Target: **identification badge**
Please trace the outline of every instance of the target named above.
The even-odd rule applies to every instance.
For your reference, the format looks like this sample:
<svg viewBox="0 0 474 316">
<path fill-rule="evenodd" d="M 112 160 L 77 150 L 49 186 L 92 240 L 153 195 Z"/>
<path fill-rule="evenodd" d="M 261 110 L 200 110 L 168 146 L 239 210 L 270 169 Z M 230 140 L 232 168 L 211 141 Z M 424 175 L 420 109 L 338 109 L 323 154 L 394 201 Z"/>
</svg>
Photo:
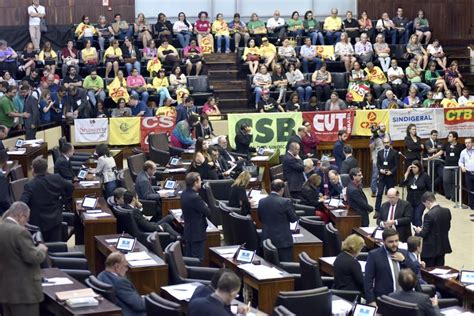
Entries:
<svg viewBox="0 0 474 316">
<path fill-rule="evenodd" d="M 417 185 L 413 184 L 412 186 L 411 184 L 411 189 L 414 190 L 418 189 L 417 188 Z"/>
<path fill-rule="evenodd" d="M 323 186 L 324 188 L 328 188 L 328 184 L 324 184 Z"/>
<path fill-rule="evenodd" d="M 388 166 L 388 162 L 386 161 L 384 161 L 383 164 L 384 166 Z"/>
<path fill-rule="evenodd" d="M 454 151 L 453 153 L 452 151 L 450 154 L 451 157 L 454 157 L 455 155 Z"/>
</svg>

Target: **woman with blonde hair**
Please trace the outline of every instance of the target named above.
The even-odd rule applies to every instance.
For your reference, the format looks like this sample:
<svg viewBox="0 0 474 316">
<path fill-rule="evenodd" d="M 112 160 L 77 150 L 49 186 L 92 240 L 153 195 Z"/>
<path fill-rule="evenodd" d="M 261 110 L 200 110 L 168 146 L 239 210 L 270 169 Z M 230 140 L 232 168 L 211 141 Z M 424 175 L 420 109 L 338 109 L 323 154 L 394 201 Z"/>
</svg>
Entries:
<svg viewBox="0 0 474 316">
<path fill-rule="evenodd" d="M 247 195 L 246 188 L 250 181 L 251 176 L 248 171 L 242 171 L 231 186 L 229 200 L 229 206 L 231 207 L 240 208 L 240 214 L 245 215 L 249 214 L 250 210 L 250 202 Z"/>
<path fill-rule="evenodd" d="M 355 234 L 351 234 L 343 241 L 341 252 L 336 258 L 334 265 L 334 289 L 341 290 L 352 290 L 364 293 L 364 287 L 362 270 L 357 258 L 364 246 L 364 242 L 363 238 Z"/>
</svg>

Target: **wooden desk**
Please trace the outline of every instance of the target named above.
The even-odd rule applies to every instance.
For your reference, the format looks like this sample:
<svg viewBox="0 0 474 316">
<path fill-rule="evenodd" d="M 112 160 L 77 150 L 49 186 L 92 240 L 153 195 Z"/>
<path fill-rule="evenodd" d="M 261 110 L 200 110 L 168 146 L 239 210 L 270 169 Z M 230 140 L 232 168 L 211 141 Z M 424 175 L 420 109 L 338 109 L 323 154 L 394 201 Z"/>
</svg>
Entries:
<svg viewBox="0 0 474 316">
<path fill-rule="evenodd" d="M 274 279 L 260 279 L 256 276 L 238 267 L 240 264 L 231 258 L 226 258 L 219 254 L 218 250 L 235 247 L 237 246 L 232 246 L 230 247 L 220 247 L 210 248 L 210 259 L 212 263 L 220 267 L 224 265 L 241 276 L 245 285 L 250 287 L 258 291 L 258 306 L 260 310 L 271 315 L 279 292 L 284 291 L 294 291 L 294 277 L 281 269 L 271 264 L 260 257 L 256 256 L 255 260 L 260 260 L 261 264 L 270 267 L 274 267 L 281 271 L 282 277 Z"/>
<path fill-rule="evenodd" d="M 271 183 L 270 174 L 270 167 L 274 166 L 279 164 L 279 158 L 280 152 L 279 150 L 275 150 L 275 152 L 269 156 L 255 156 L 250 159 L 250 161 L 256 165 L 258 167 L 263 167 L 264 169 L 264 173 L 262 179 L 262 186 L 266 191 L 267 192 L 271 192 L 271 188 L 270 187 Z M 264 159 L 263 161 L 262 159 L 257 157 L 267 157 Z"/>
<path fill-rule="evenodd" d="M 121 170 L 123 169 L 124 151 L 121 149 L 111 149 L 110 152 L 115 161 L 117 169 Z M 96 168 L 97 166 L 97 159 L 93 156 L 95 152 L 95 149 L 78 149 L 80 150 L 76 150 L 76 152 L 81 153 L 87 153 L 91 155 L 91 157 L 85 162 L 85 166 L 91 168 Z"/>
<path fill-rule="evenodd" d="M 446 292 L 462 301 L 464 308 L 470 310 L 474 310 L 474 291 L 467 289 L 457 278 L 453 278 L 447 279 L 443 278 L 439 275 L 434 274 L 429 272 L 435 268 L 427 268 L 425 269 L 421 269 L 422 276 L 425 281 L 436 286 L 439 289 Z M 449 273 L 459 273 L 458 270 L 448 266 L 442 266 L 436 268 L 449 269 L 452 271 Z"/>
<path fill-rule="evenodd" d="M 171 170 L 179 168 L 186 168 L 186 170 L 189 168 L 189 165 L 186 166 L 182 165 L 184 166 L 179 166 L 175 167 L 167 168 L 162 172 L 160 172 L 161 175 L 163 179 L 167 178 L 172 177 L 176 180 L 185 180 L 186 172 L 187 171 L 172 172 Z"/>
<path fill-rule="evenodd" d="M 353 232 L 357 234 L 363 238 L 365 242 L 366 247 L 370 250 L 380 247 L 380 246 L 382 242 L 376 239 L 366 232 L 360 227 L 355 227 L 357 228 L 353 228 Z"/>
<path fill-rule="evenodd" d="M 25 154 L 9 154 L 9 160 L 17 160 L 22 167 L 24 175 L 28 177 L 32 177 L 32 162 L 36 157 L 41 156 L 47 160 L 48 154 L 47 143 L 43 143 L 36 147 L 29 146 L 25 146 L 26 150 Z"/>
<path fill-rule="evenodd" d="M 334 269 L 334 262 L 336 258 L 337 257 L 322 257 L 318 259 L 320 270 L 324 275 L 332 276 L 335 276 Z M 358 260 L 361 266 L 362 271 L 364 274 L 365 270 L 365 261 Z"/>
<path fill-rule="evenodd" d="M 86 195 L 91 195 L 95 194 L 96 197 L 100 197 L 103 196 L 102 182 L 99 178 L 89 173 L 86 177 L 86 181 L 99 181 L 99 183 L 88 186 L 81 185 L 81 183 L 79 182 L 73 182 L 74 186 L 73 195 L 72 194 L 73 199 L 81 199 Z"/>
<path fill-rule="evenodd" d="M 148 251 L 148 250 L 144 245 L 137 241 L 135 245 L 134 251 L 146 251 L 151 258 L 159 265 L 139 267 L 134 267 L 129 264 L 129 268 L 127 275 L 130 280 L 141 295 L 156 291 L 163 286 L 168 284 L 168 265 L 159 257 L 153 253 Z M 96 271 L 104 271 L 104 263 L 106 258 L 111 252 L 115 251 L 115 243 L 109 243 L 105 240 L 116 239 L 122 235 L 118 234 L 111 235 L 107 235 L 95 236 L 96 245 L 95 252 L 95 257 Z"/>
<path fill-rule="evenodd" d="M 96 274 L 100 272 L 96 270 L 95 255 L 95 241 L 94 236 L 99 235 L 117 234 L 117 227 L 116 218 L 108 206 L 104 198 L 99 197 L 97 209 L 101 209 L 105 213 L 109 214 L 109 216 L 96 218 L 87 215 L 81 205 L 82 203 L 82 199 L 74 199 L 75 223 L 75 241 L 76 245 L 84 244 L 85 248 L 85 254 L 89 264 L 89 270 Z"/>
<path fill-rule="evenodd" d="M 41 276 L 45 278 L 52 278 L 56 277 L 67 278 L 73 282 L 73 284 L 49 286 L 43 286 L 44 301 L 40 304 L 47 310 L 55 315 L 122 315 L 121 308 L 120 308 L 104 298 L 101 299 L 98 306 L 77 308 L 71 309 L 66 305 L 56 300 L 56 292 L 84 289 L 88 288 L 82 284 L 57 268 L 41 269 Z"/>
<path fill-rule="evenodd" d="M 296 234 L 293 235 L 293 239 L 294 243 L 293 248 L 293 262 L 299 262 L 299 254 L 304 251 L 313 259 L 316 260 L 323 256 L 323 242 L 304 228 L 300 226 L 300 232 L 303 236 L 301 237 Z"/>
<path fill-rule="evenodd" d="M 335 225 L 340 234 L 341 240 L 343 240 L 352 233 L 353 228 L 357 228 L 361 226 L 361 217 L 354 211 L 349 209 L 347 212 L 337 213 L 332 210 L 329 211 L 330 219 Z"/>
<path fill-rule="evenodd" d="M 181 180 L 178 180 L 177 183 L 179 190 L 178 194 L 176 196 L 168 197 L 161 198 L 161 203 L 162 215 L 163 217 L 169 214 L 171 209 L 180 209 L 181 207 L 180 201 L 182 189 L 183 190 L 186 188 L 185 181 Z M 164 186 L 165 181 L 161 181 L 160 186 L 160 188 L 163 188 Z"/>
</svg>

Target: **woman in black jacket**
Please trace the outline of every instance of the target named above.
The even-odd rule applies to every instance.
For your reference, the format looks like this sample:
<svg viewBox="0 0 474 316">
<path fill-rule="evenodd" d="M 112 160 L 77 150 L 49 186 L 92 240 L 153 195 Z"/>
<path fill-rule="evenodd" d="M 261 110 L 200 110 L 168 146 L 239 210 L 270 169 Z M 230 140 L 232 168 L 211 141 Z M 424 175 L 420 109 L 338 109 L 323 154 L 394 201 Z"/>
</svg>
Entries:
<svg viewBox="0 0 474 316">
<path fill-rule="evenodd" d="M 301 205 L 313 206 L 315 209 L 315 215 L 320 217 L 323 222 L 328 223 L 329 221 L 329 215 L 326 210 L 323 204 L 323 198 L 320 192 L 321 179 L 320 175 L 316 174 L 312 174 L 303 185 L 302 188 L 300 197 L 301 197 Z"/>
<path fill-rule="evenodd" d="M 409 124 L 407 128 L 407 135 L 404 140 L 405 140 L 406 147 L 407 149 L 405 165 L 411 165 L 414 160 L 421 160 L 422 154 L 424 147 L 420 137 L 417 136 L 416 129 L 416 124 Z"/>
<path fill-rule="evenodd" d="M 241 210 L 240 214 L 245 216 L 249 214 L 251 206 L 247 194 L 246 189 L 251 177 L 250 173 L 247 171 L 242 171 L 231 186 L 229 200 L 229 207 L 240 208 Z"/>
<path fill-rule="evenodd" d="M 422 218 L 423 212 L 425 208 L 421 201 L 421 196 L 426 192 L 431 190 L 431 183 L 430 178 L 427 173 L 424 172 L 422 164 L 418 160 L 414 160 L 408 167 L 404 175 L 403 185 L 407 187 L 408 194 L 407 195 L 407 200 L 411 205 L 413 209 L 412 224 L 415 226 L 420 227 L 422 224 Z"/>
<path fill-rule="evenodd" d="M 333 288 L 339 290 L 344 290 L 359 291 L 363 296 L 364 290 L 364 286 L 362 270 L 357 258 L 364 245 L 364 241 L 363 238 L 355 234 L 351 234 L 343 241 L 341 252 L 336 258 L 334 262 L 334 275 L 335 275 Z"/>
</svg>

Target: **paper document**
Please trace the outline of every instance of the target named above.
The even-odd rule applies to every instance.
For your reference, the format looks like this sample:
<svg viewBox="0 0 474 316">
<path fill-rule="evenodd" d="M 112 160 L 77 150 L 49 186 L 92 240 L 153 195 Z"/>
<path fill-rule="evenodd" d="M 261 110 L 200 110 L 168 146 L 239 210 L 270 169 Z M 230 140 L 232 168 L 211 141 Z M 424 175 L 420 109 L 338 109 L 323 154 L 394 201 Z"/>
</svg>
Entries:
<svg viewBox="0 0 474 316">
<path fill-rule="evenodd" d="M 110 239 L 105 239 L 106 243 L 107 243 L 111 244 L 116 243 L 118 242 L 118 238 L 114 238 Z"/>
<path fill-rule="evenodd" d="M 304 236 L 304 235 L 300 233 L 295 233 L 297 234 L 292 234 L 292 235 L 294 239 L 299 238 L 305 237 Z"/>
<path fill-rule="evenodd" d="M 349 302 L 345 300 L 341 299 L 336 299 L 332 301 L 332 315 L 341 315 L 341 314 L 345 315 L 349 312 L 350 312 L 352 308 L 352 304 Z"/>
<path fill-rule="evenodd" d="M 251 158 L 251 161 L 267 161 L 269 160 L 269 156 L 255 156 Z"/>
<path fill-rule="evenodd" d="M 150 266 L 158 265 L 158 264 L 155 260 L 150 258 L 151 259 L 138 260 L 128 261 L 128 263 L 131 267 L 135 267 Z"/>
<path fill-rule="evenodd" d="M 361 229 L 368 235 L 372 235 L 373 233 L 377 228 L 376 226 L 374 227 L 360 227 L 360 229 Z"/>
<path fill-rule="evenodd" d="M 361 267 L 361 269 L 364 274 L 365 271 L 366 261 L 359 261 L 361 260 L 358 261 Z"/>
<path fill-rule="evenodd" d="M 237 247 L 229 247 L 221 249 L 216 249 L 216 252 L 220 255 L 225 258 L 232 258 L 236 252 L 239 247 L 240 246 L 235 246 Z"/>
<path fill-rule="evenodd" d="M 459 274 L 457 273 L 447 273 L 449 274 L 445 274 L 437 275 L 440 277 L 444 279 L 450 279 L 457 278 Z"/>
<path fill-rule="evenodd" d="M 65 277 L 56 277 L 54 278 L 44 278 L 45 283 L 42 283 L 42 286 L 53 286 L 62 285 L 73 284 L 73 283 L 69 278 Z"/>
<path fill-rule="evenodd" d="M 87 187 L 96 185 L 100 184 L 100 181 L 80 181 L 79 184 L 84 187 Z"/>
<path fill-rule="evenodd" d="M 166 291 L 167 292 L 172 296 L 178 300 L 182 300 L 189 301 L 197 287 L 201 286 L 205 286 L 200 283 L 196 282 L 192 282 L 194 283 L 188 283 L 161 287 L 161 289 Z"/>
<path fill-rule="evenodd" d="M 42 139 L 34 139 L 32 140 L 25 140 L 24 139 L 23 144 L 27 145 L 40 144 L 44 143 L 44 140 Z"/>
<path fill-rule="evenodd" d="M 471 290 L 469 291 L 474 291 L 474 284 L 472 284 L 467 286 L 466 285 L 466 289 Z"/>
<path fill-rule="evenodd" d="M 341 200 L 332 198 L 329 201 L 329 206 L 332 207 L 339 207 L 344 205 L 344 204 Z"/>
<path fill-rule="evenodd" d="M 439 274 L 437 275 L 443 274 L 447 274 L 452 271 L 450 270 L 452 269 L 446 269 L 436 268 L 430 271 L 430 273 L 434 274 Z"/>
<path fill-rule="evenodd" d="M 321 260 L 327 263 L 332 266 L 333 266 L 336 259 L 336 256 L 332 256 L 330 257 L 320 257 L 320 261 Z"/>
<path fill-rule="evenodd" d="M 185 172 L 188 170 L 185 168 L 168 168 L 170 169 L 165 169 L 165 174 L 166 172 L 171 173 L 176 173 Z"/>
<path fill-rule="evenodd" d="M 139 251 L 141 252 L 132 252 L 125 254 L 127 261 L 131 261 L 140 260 L 151 259 L 147 252 L 143 251 Z"/>
<path fill-rule="evenodd" d="M 110 215 L 111 214 L 104 212 L 100 212 L 102 213 L 95 213 L 89 214 L 91 213 L 86 213 L 85 216 L 87 218 L 94 218 L 109 217 Z"/>
<path fill-rule="evenodd" d="M 255 265 L 251 263 L 247 263 L 249 264 L 244 264 L 238 265 L 238 268 L 243 270 L 253 275 L 255 278 L 260 280 L 265 279 L 269 279 L 282 278 L 283 276 L 283 272 L 274 267 L 270 267 L 262 265 Z"/>
<path fill-rule="evenodd" d="M 26 153 L 26 150 L 16 150 L 14 151 L 7 151 L 7 154 L 10 155 L 22 155 Z"/>
</svg>

